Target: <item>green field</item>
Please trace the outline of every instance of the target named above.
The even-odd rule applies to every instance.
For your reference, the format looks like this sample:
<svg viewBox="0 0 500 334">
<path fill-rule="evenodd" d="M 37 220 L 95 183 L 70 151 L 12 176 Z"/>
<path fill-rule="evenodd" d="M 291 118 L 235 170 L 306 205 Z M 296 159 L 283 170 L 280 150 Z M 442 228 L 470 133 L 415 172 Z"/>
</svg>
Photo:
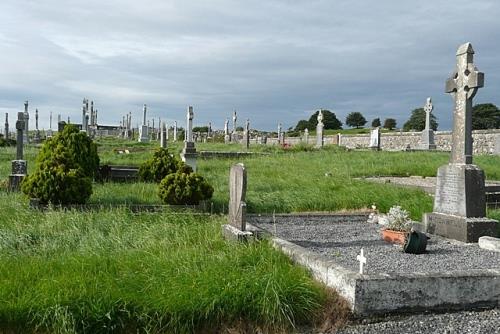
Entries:
<svg viewBox="0 0 500 334">
<path fill-rule="evenodd" d="M 166 212 L 132 214 L 125 208 L 105 209 L 83 212 L 50 209 L 42 212 L 29 209 L 24 195 L 0 192 L 0 332 L 75 333 L 145 332 L 150 333 L 174 332 L 187 333 L 238 327 L 288 332 L 297 324 L 310 323 L 320 315 L 332 297 L 302 269 L 295 266 L 266 242 L 235 244 L 223 240 L 219 226 L 226 221 L 229 167 L 235 162 L 244 162 L 248 173 L 247 211 L 260 213 L 352 210 L 365 209 L 374 203 L 383 213 L 394 205 L 400 205 L 411 212 L 413 219 L 420 219 L 422 213 L 432 211 L 432 198 L 422 191 L 362 181 L 363 176 L 413 175 L 434 176 L 438 167 L 447 162 L 448 154 L 436 152 L 395 152 L 347 151 L 334 147 L 317 150 L 304 146 L 288 149 L 255 145 L 249 151 L 271 153 L 242 159 L 216 159 L 198 160 L 199 171 L 215 188 L 211 207 L 215 215 Z M 96 204 L 160 204 L 155 183 L 96 183 L 90 202 Z M 157 143 L 143 144 L 114 139 L 98 140 L 101 164 L 138 165 L 152 155 Z M 474 162 L 484 169 L 489 180 L 500 180 L 500 156 L 477 156 Z M 0 178 L 4 184 L 16 151 L 12 148 L 0 148 Z M 242 146 L 208 143 L 197 145 L 197 150 L 240 151 Z M 37 148 L 30 147 L 25 150 L 30 170 L 34 167 Z M 180 141 L 169 148 L 176 155 L 182 147 Z M 489 210 L 488 216 L 500 219 L 500 210 Z M 119 154 L 126 148 L 131 154 Z"/>
</svg>

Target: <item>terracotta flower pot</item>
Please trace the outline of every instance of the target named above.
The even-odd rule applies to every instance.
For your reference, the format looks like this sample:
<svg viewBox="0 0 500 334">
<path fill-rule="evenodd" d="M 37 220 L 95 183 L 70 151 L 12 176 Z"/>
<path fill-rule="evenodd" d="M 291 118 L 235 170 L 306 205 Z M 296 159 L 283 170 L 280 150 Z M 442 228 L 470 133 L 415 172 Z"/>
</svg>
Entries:
<svg viewBox="0 0 500 334">
<path fill-rule="evenodd" d="M 403 245 L 404 245 L 408 234 L 408 232 L 391 230 L 387 229 L 384 229 L 381 231 L 383 240 L 387 242 L 392 243 Z"/>
</svg>

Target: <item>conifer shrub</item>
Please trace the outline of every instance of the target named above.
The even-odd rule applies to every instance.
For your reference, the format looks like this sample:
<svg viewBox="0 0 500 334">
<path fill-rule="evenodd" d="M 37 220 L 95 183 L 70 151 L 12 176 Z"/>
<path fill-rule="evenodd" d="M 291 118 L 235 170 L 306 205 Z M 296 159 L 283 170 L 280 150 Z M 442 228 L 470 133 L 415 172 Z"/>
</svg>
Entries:
<svg viewBox="0 0 500 334">
<path fill-rule="evenodd" d="M 175 173 L 167 176 L 162 180 L 159 186 L 159 197 L 164 203 L 172 205 L 198 205 L 201 201 L 209 199 L 212 197 L 214 189 L 201 175 L 192 172 L 192 170 L 189 166 L 188 168 L 183 168 Z"/>
<path fill-rule="evenodd" d="M 153 182 L 161 182 L 166 176 L 170 174 L 175 173 L 185 165 L 182 161 L 170 154 L 166 148 L 160 148 L 155 151 L 153 157 L 142 164 L 139 169 L 138 173 L 140 181 Z"/>
<path fill-rule="evenodd" d="M 22 186 L 22 191 L 30 197 L 39 199 L 41 204 L 83 204 L 89 199 L 92 193 L 92 180 L 97 171 L 99 164 L 99 158 L 97 152 L 97 147 L 85 132 L 80 132 L 76 126 L 71 125 L 67 125 L 62 132 L 45 141 L 38 156 L 35 171 L 24 179 Z"/>
</svg>

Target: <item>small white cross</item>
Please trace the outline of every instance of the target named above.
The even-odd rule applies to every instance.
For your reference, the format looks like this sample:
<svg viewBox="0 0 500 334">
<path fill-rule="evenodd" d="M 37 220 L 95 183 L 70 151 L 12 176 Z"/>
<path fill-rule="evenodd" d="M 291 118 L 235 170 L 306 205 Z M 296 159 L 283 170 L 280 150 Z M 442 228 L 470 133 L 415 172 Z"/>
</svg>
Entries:
<svg viewBox="0 0 500 334">
<path fill-rule="evenodd" d="M 360 255 L 357 255 L 357 259 L 360 263 L 360 267 L 359 272 L 360 274 L 364 274 L 364 264 L 368 263 L 367 262 L 367 258 L 364 255 L 364 251 L 362 247 L 361 250 Z"/>
</svg>

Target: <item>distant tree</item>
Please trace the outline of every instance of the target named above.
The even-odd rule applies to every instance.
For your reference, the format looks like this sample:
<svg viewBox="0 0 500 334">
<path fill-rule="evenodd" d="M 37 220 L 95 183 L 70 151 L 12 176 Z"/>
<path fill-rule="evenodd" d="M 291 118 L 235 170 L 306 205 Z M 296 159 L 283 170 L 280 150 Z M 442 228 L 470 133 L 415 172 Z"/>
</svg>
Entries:
<svg viewBox="0 0 500 334">
<path fill-rule="evenodd" d="M 200 126 L 196 127 L 193 127 L 192 131 L 195 132 L 208 132 L 208 126 Z"/>
<path fill-rule="evenodd" d="M 383 127 L 389 130 L 394 130 L 392 129 L 396 128 L 396 120 L 392 118 L 388 118 L 384 120 L 384 125 Z"/>
<path fill-rule="evenodd" d="M 324 129 L 342 129 L 342 122 L 337 119 L 336 115 L 332 112 L 328 110 L 321 110 L 323 115 L 323 119 Z M 320 111 L 316 111 L 310 118 L 308 122 L 310 124 L 310 128 L 308 129 L 312 130 L 316 128 L 318 121 L 317 122 L 317 117 Z"/>
<path fill-rule="evenodd" d="M 296 126 L 295 127 L 295 131 L 304 131 L 307 127 L 310 130 L 312 130 L 313 127 L 311 126 L 307 120 L 299 120 Z"/>
<path fill-rule="evenodd" d="M 483 104 L 478 104 L 473 107 L 472 116 L 472 126 L 473 130 L 485 129 L 489 129 L 500 128 L 500 111 L 497 106 L 491 103 L 487 103 Z"/>
<path fill-rule="evenodd" d="M 364 116 L 359 112 L 350 112 L 346 118 L 346 125 L 351 126 L 349 127 L 354 127 L 358 128 L 364 126 L 367 122 Z"/>
<path fill-rule="evenodd" d="M 372 121 L 371 126 L 375 128 L 376 127 L 380 127 L 381 125 L 381 123 L 380 118 L 376 118 Z"/>
<path fill-rule="evenodd" d="M 238 131 L 244 131 L 244 128 L 241 126 L 237 126 L 235 130 Z"/>
<path fill-rule="evenodd" d="M 423 108 L 417 108 L 412 111 L 410 118 L 403 126 L 403 130 L 406 131 L 414 130 L 415 131 L 421 131 L 425 128 L 425 124 L 426 114 Z M 433 130 L 437 130 L 438 126 L 435 115 L 431 113 L 430 122 L 431 127 Z"/>
</svg>

